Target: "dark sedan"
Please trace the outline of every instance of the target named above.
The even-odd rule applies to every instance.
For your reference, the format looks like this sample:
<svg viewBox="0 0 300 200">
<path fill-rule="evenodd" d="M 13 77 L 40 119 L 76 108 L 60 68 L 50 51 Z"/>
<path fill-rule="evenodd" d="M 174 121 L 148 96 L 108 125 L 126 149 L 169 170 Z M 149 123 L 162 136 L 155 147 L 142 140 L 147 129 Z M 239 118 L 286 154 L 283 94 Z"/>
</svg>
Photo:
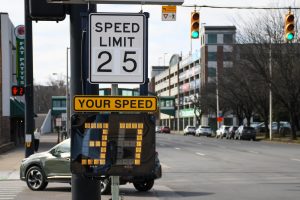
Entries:
<svg viewBox="0 0 300 200">
<path fill-rule="evenodd" d="M 256 139 L 256 132 L 254 128 L 253 127 L 243 126 L 243 125 L 241 126 L 236 130 L 234 138 L 236 139 L 243 140 L 241 139 L 246 139 L 255 141 Z"/>
</svg>

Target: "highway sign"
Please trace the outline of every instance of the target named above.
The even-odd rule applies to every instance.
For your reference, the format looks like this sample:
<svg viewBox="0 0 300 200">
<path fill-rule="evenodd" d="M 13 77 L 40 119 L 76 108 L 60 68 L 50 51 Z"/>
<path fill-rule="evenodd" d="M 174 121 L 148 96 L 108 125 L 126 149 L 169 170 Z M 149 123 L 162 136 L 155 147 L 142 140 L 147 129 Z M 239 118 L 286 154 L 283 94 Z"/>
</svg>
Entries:
<svg viewBox="0 0 300 200">
<path fill-rule="evenodd" d="M 157 98 L 153 96 L 125 96 L 127 97 L 121 96 L 95 96 L 91 95 L 89 96 L 75 96 L 74 99 L 74 104 L 73 105 L 74 111 L 79 112 L 89 112 L 110 111 L 108 112 L 115 111 L 122 111 L 145 112 L 153 112 L 157 110 Z"/>
<path fill-rule="evenodd" d="M 92 13 L 89 17 L 89 46 L 90 56 L 89 60 L 90 78 L 90 83 L 144 83 L 145 79 L 145 50 L 146 44 L 145 39 L 146 35 L 145 30 L 146 16 L 141 13 Z"/>
<path fill-rule="evenodd" d="M 75 4 L 80 3 L 78 4 L 90 3 L 109 4 L 139 4 L 139 5 L 143 4 L 162 5 L 182 5 L 184 2 L 184 0 L 48 0 L 49 3 L 58 3 L 71 4 Z"/>
</svg>

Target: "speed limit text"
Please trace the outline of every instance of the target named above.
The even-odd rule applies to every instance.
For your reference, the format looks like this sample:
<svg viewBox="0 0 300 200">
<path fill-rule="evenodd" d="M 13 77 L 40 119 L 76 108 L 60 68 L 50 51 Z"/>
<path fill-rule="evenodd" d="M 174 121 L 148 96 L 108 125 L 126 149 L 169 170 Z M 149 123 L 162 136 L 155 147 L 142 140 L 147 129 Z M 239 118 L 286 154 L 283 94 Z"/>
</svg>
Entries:
<svg viewBox="0 0 300 200">
<path fill-rule="evenodd" d="M 125 22 L 127 23 L 117 22 L 113 23 L 109 22 L 102 23 L 98 21 L 95 25 L 95 31 L 99 33 L 111 33 L 109 32 L 118 33 L 137 33 L 140 31 L 140 27 L 138 23 L 133 23 Z M 99 46 L 102 47 L 132 47 L 135 37 L 131 36 L 121 36 L 115 37 L 117 36 L 112 36 L 106 37 L 104 38 L 100 36 L 99 39 Z"/>
</svg>

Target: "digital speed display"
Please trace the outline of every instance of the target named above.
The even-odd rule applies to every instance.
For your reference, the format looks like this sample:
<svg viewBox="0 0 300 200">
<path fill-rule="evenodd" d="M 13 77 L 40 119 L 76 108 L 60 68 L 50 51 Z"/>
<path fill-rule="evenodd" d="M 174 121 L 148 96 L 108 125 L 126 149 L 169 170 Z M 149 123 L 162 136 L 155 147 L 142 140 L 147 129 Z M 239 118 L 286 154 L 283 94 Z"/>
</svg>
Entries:
<svg viewBox="0 0 300 200">
<path fill-rule="evenodd" d="M 72 173 L 86 174 L 91 176 L 110 175 L 144 175 L 150 172 L 154 168 L 155 146 L 154 122 L 150 115 L 146 114 L 112 114 L 108 115 L 92 114 L 82 114 L 72 116 L 71 157 L 72 157 L 71 166 Z"/>
</svg>

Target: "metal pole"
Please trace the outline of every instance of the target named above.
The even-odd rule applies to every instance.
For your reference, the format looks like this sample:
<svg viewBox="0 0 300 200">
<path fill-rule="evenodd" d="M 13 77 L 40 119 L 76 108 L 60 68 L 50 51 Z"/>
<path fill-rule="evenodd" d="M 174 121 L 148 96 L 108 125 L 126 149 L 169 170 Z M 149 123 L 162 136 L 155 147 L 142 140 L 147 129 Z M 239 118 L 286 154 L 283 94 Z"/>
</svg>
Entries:
<svg viewBox="0 0 300 200">
<path fill-rule="evenodd" d="M 221 128 L 220 127 L 220 123 L 218 119 L 219 115 L 219 97 L 218 82 L 218 66 L 216 66 L 216 97 L 217 111 L 216 117 L 217 121 L 217 129 Z"/>
<path fill-rule="evenodd" d="M 111 184 L 112 182 L 111 186 L 112 196 L 112 200 L 119 200 L 120 196 L 119 198 L 119 176 L 111 176 Z M 118 94 L 118 84 L 112 84 L 111 89 L 111 95 L 113 96 L 117 96 Z"/>
<path fill-rule="evenodd" d="M 270 37 L 269 54 L 269 64 L 270 80 L 269 97 L 269 122 L 270 120 L 269 125 L 270 123 L 269 132 L 269 137 L 271 141 L 272 139 L 272 93 L 271 86 L 272 70 L 272 44 L 271 35 Z"/>
<path fill-rule="evenodd" d="M 85 24 L 82 23 L 87 23 L 88 9 L 88 5 L 84 4 L 78 5 L 70 5 L 70 46 L 71 68 L 71 73 L 70 96 L 95 93 L 97 92 L 96 87 L 92 86 L 87 83 L 88 58 L 87 37 L 84 37 L 84 33 L 83 28 Z M 84 176 L 76 174 L 72 174 L 72 200 L 101 200 L 100 189 L 100 184 L 99 180 L 88 178 Z M 96 10 L 96 5 L 89 5 L 95 10 Z M 74 98 L 70 98 L 71 103 Z M 71 110 L 73 115 L 74 111 Z M 87 17 L 84 19 L 82 18 Z"/>
<path fill-rule="evenodd" d="M 66 80 L 67 78 L 66 83 L 66 113 L 67 117 L 66 122 L 66 128 L 67 136 L 69 139 L 70 135 L 70 102 L 69 85 L 69 72 L 68 74 L 69 68 L 68 70 L 69 62 L 69 52 L 70 48 L 68 46 L 66 49 L 66 54 L 67 58 L 66 63 Z"/>
<path fill-rule="evenodd" d="M 34 139 L 33 141 L 34 135 L 33 136 L 34 126 L 34 114 L 33 107 L 34 103 L 33 96 L 33 65 L 32 44 L 32 22 L 29 15 L 29 0 L 24 0 L 24 5 L 25 11 L 24 9 L 25 17 L 24 15 L 25 21 L 25 75 L 26 79 L 25 86 L 25 143 L 26 141 L 25 150 L 25 157 L 29 157 L 30 155 L 34 154 Z"/>
</svg>

